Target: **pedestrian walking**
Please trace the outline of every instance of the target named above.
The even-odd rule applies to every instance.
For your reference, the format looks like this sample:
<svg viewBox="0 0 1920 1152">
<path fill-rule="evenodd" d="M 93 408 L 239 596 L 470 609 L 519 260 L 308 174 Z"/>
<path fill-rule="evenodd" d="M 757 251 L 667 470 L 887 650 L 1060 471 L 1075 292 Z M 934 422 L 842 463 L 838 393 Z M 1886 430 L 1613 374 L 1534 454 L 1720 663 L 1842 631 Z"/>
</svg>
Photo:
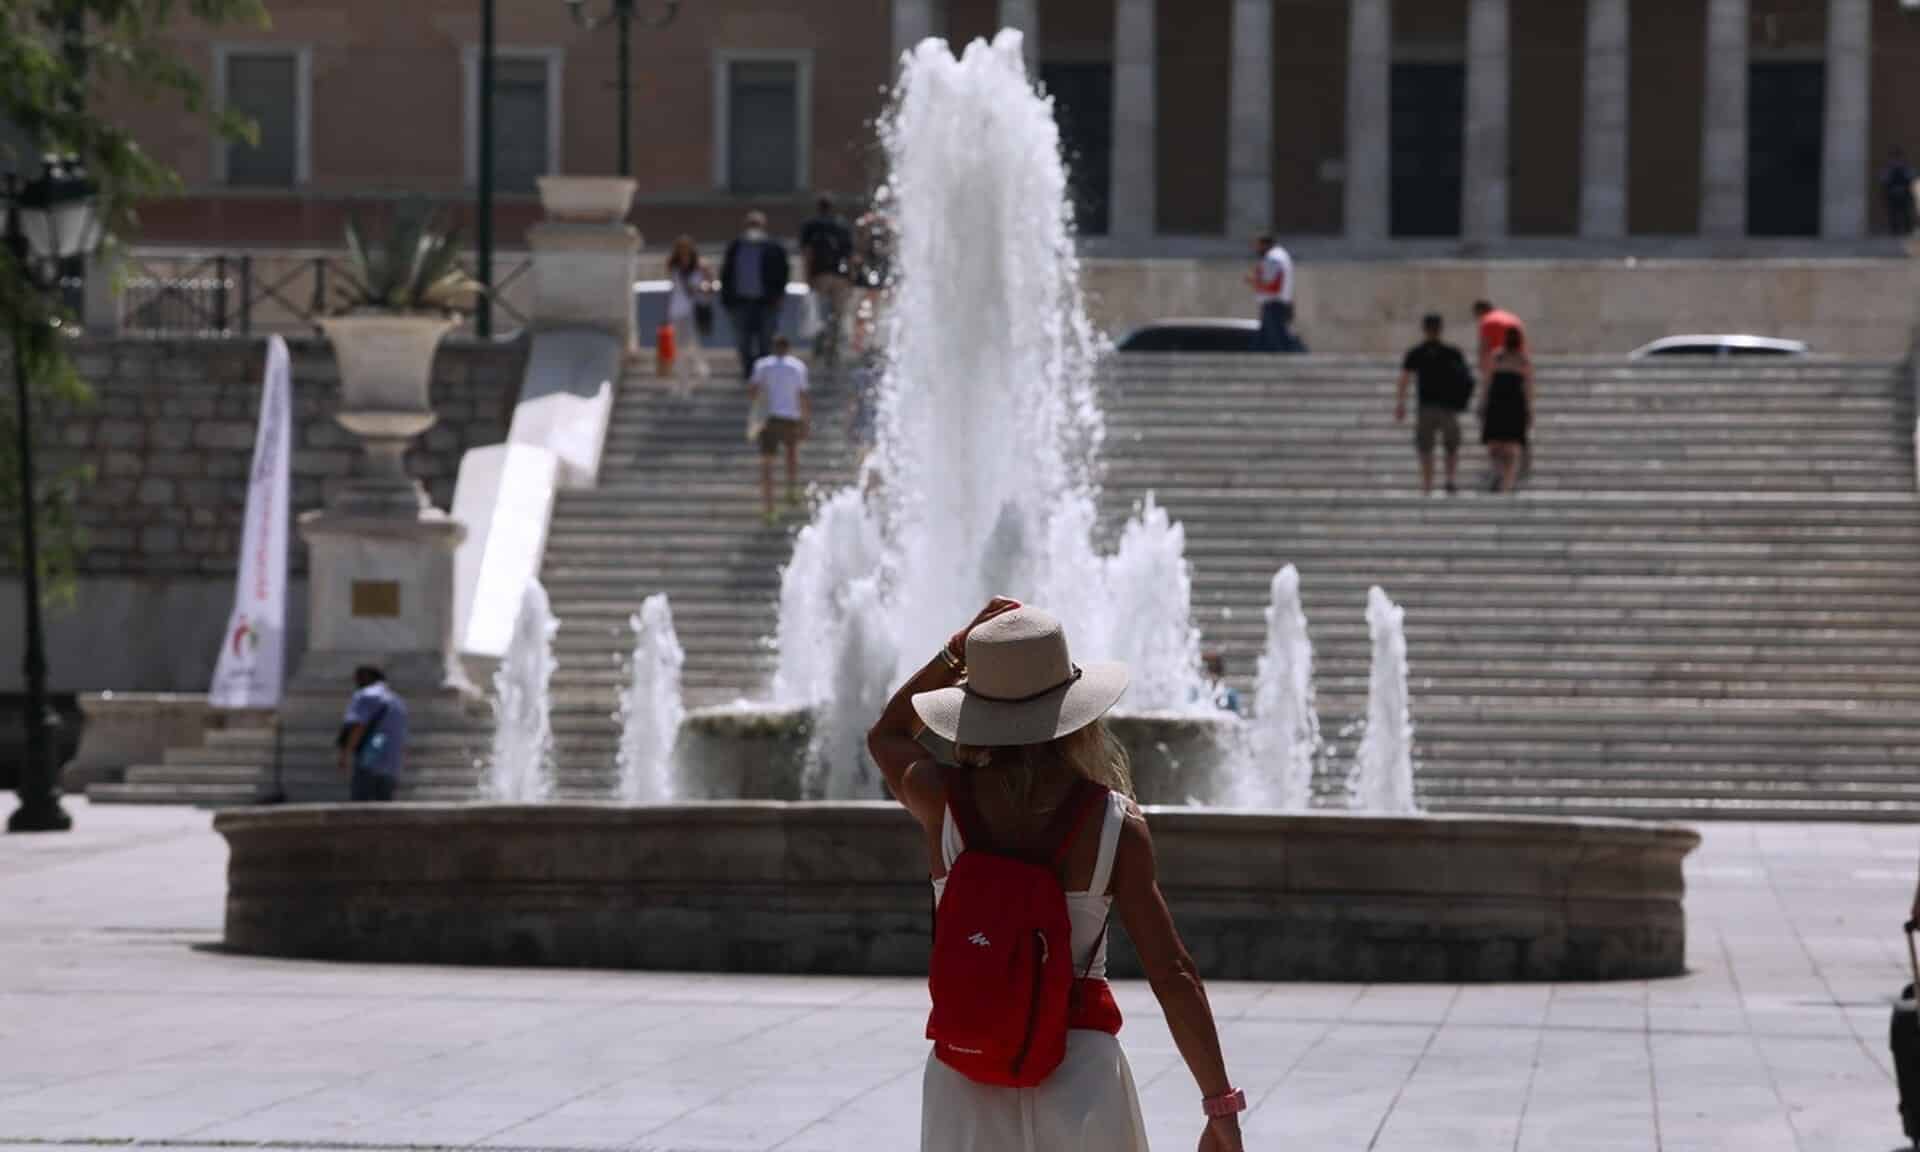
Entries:
<svg viewBox="0 0 1920 1152">
<path fill-rule="evenodd" d="M 1249 278 L 1255 294 L 1258 311 L 1259 329 L 1256 338 L 1256 350 L 1273 353 L 1304 353 L 1306 348 L 1293 331 L 1295 288 L 1294 264 L 1289 252 L 1270 234 L 1263 233 L 1255 241 L 1256 265 Z"/>
<path fill-rule="evenodd" d="M 879 210 L 870 210 L 860 216 L 855 225 L 855 245 L 851 268 L 851 281 L 857 298 L 855 305 L 853 347 L 856 354 L 864 353 L 873 342 L 885 296 L 891 285 L 893 238 L 891 221 Z"/>
<path fill-rule="evenodd" d="M 1477 321 L 1479 338 L 1477 365 L 1480 376 L 1484 378 L 1490 374 L 1493 358 L 1505 347 L 1508 333 L 1517 330 L 1524 334 L 1525 329 L 1522 321 L 1512 312 L 1497 307 L 1488 299 L 1476 300 L 1472 309 Z"/>
<path fill-rule="evenodd" d="M 1437 312 L 1422 318 L 1423 339 L 1406 353 L 1396 388 L 1395 422 L 1404 424 L 1408 416 L 1408 392 L 1412 384 L 1416 403 L 1414 442 L 1420 465 L 1422 495 L 1431 495 L 1434 481 L 1434 456 L 1437 449 L 1445 449 L 1445 491 L 1450 495 L 1458 494 L 1458 458 L 1462 441 L 1459 415 L 1470 407 L 1476 380 L 1460 348 L 1443 341 L 1444 320 Z"/>
<path fill-rule="evenodd" d="M 696 380 L 705 382 L 711 372 L 702 351 L 703 338 L 711 328 L 711 307 L 707 270 L 699 255 L 692 237 L 683 235 L 676 240 L 667 262 L 669 289 L 667 314 L 678 351 L 673 368 L 675 393 L 683 398 L 691 394 Z M 700 323 L 703 311 L 707 318 L 706 324 Z"/>
<path fill-rule="evenodd" d="M 815 363 L 826 368 L 836 368 L 852 285 L 850 276 L 854 245 L 852 229 L 837 211 L 831 198 L 823 195 L 817 200 L 816 215 L 803 223 L 799 239 L 812 299 L 817 310 L 819 329 L 815 339 Z"/>
<path fill-rule="evenodd" d="M 349 798 L 354 802 L 392 802 L 405 761 L 405 750 L 408 737 L 408 711 L 404 700 L 388 685 L 383 670 L 373 666 L 361 666 L 354 673 L 355 690 L 349 702 L 338 740 L 340 770 L 349 778 Z"/>
<path fill-rule="evenodd" d="M 721 298 L 735 326 L 743 378 L 750 376 L 755 364 L 770 353 L 790 277 L 790 265 L 784 247 L 768 235 L 765 215 L 757 210 L 747 214 L 741 235 L 728 246 L 721 269 Z"/>
<path fill-rule="evenodd" d="M 1888 164 L 1883 173 L 1882 186 L 1885 199 L 1888 230 L 1893 236 L 1905 238 L 1913 233 L 1915 220 L 1915 174 L 1903 150 L 1896 147 L 1890 151 Z"/>
<path fill-rule="evenodd" d="M 1492 358 L 1486 394 L 1482 404 L 1482 442 L 1487 448 L 1498 478 L 1495 490 L 1511 494 L 1517 489 L 1534 419 L 1535 393 L 1533 368 L 1526 350 L 1524 332 L 1517 327 L 1508 329 L 1503 348 Z"/>
<path fill-rule="evenodd" d="M 764 520 L 771 525 L 777 520 L 773 482 L 774 458 L 784 452 L 786 462 L 787 504 L 797 509 L 802 501 L 798 481 L 798 452 L 800 443 L 808 437 L 812 416 L 807 365 L 792 355 L 788 338 L 783 335 L 774 338 L 772 354 L 757 362 L 750 377 L 750 403 L 764 407 L 765 419 L 758 436 Z"/>
<path fill-rule="evenodd" d="M 1123 1018 L 1106 979 L 1108 922 L 1116 910 L 1200 1094 L 1200 1152 L 1241 1152 L 1245 1094 L 1232 1087 L 1205 989 L 1161 896 L 1146 816 L 1132 798 L 1127 758 L 1100 720 L 1126 690 L 1129 670 L 1117 663 L 1073 663 L 1061 624 L 1044 612 L 996 597 L 896 692 L 868 735 L 868 747 L 893 796 L 917 818 L 926 841 L 936 910 L 929 983 L 933 1004 L 926 1035 L 934 1042 L 923 1073 L 921 1152 L 1146 1152 L 1146 1132 L 1135 1082 L 1118 1037 Z M 929 730 L 955 746 L 952 767 L 931 759 L 916 737 Z"/>
</svg>

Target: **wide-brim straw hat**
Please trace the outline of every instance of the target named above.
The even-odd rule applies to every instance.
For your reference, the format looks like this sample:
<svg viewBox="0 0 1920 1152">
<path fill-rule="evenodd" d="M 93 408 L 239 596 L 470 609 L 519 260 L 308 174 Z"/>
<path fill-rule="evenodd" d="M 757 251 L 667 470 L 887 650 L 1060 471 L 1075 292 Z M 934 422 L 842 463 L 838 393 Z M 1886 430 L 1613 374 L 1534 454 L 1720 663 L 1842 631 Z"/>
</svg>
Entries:
<svg viewBox="0 0 1920 1152">
<path fill-rule="evenodd" d="M 1128 686 L 1129 674 L 1125 664 L 1110 662 L 1075 665 L 1060 622 L 1040 609 L 1024 607 L 999 615 L 972 630 L 966 640 L 965 663 L 968 677 L 958 686 L 914 695 L 912 705 L 929 730 L 954 743 L 982 747 L 1041 744 L 1062 737 L 1096 722 L 1118 702 Z"/>
</svg>

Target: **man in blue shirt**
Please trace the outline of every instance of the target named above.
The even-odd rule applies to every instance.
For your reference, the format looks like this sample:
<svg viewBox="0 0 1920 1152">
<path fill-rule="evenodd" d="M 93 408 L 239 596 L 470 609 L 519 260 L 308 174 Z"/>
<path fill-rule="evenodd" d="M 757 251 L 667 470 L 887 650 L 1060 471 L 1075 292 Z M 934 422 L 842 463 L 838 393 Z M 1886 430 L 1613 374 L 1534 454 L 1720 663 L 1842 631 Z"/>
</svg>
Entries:
<svg viewBox="0 0 1920 1152">
<path fill-rule="evenodd" d="M 347 708 L 339 742 L 341 771 L 350 778 L 350 797 L 353 802 L 387 802 L 393 800 L 402 765 L 408 732 L 408 715 L 405 701 L 389 687 L 380 668 L 365 665 L 354 671 L 356 689 Z"/>
</svg>

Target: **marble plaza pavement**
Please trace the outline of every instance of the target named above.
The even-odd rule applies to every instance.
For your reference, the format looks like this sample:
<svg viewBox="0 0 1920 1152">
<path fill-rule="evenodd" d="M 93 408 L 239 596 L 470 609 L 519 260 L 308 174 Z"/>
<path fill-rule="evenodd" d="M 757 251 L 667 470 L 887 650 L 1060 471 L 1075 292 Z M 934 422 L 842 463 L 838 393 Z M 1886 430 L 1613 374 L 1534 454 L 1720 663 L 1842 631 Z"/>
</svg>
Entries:
<svg viewBox="0 0 1920 1152">
<path fill-rule="evenodd" d="M 65 837 L 0 837 L 0 1152 L 133 1143 L 164 1149 L 488 1148 L 887 1152 L 915 1147 L 925 988 L 914 980 L 742 977 L 615 972 L 363 967 L 250 959 L 219 954 L 224 850 L 205 813 L 182 809 L 93 809 L 76 802 L 77 832 Z M 1887 1007 L 1907 965 L 1899 934 L 1920 848 L 1910 827 L 1713 824 L 1689 868 L 1690 976 L 1672 981 L 1584 986 L 1215 985 L 1213 994 L 1234 1073 L 1257 1104 L 1249 1123 L 1249 1149 L 1583 1152 L 1590 1150 L 1885 1152 L 1902 1146 L 1885 1038 Z M 1144 986 L 1124 986 L 1125 1036 L 1157 1148 L 1191 1148 L 1198 1135 L 1196 1095 Z"/>
</svg>

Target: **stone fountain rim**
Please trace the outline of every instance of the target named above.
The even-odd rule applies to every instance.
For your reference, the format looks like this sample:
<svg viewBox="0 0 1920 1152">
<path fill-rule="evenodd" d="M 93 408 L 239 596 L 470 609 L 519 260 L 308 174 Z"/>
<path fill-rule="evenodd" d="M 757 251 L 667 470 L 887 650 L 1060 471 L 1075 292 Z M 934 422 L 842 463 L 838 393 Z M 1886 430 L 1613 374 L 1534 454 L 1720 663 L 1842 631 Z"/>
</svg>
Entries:
<svg viewBox="0 0 1920 1152">
<path fill-rule="evenodd" d="M 223 834 L 318 828 L 345 829 L 383 827 L 451 828 L 509 824 L 515 827 L 676 823 L 696 816 L 719 822 L 786 820 L 807 823 L 824 818 L 874 820 L 897 818 L 901 808 L 890 801 L 734 801 L 692 801 L 655 805 L 614 802 L 496 803 L 405 802 L 379 805 L 303 804 L 224 809 L 214 815 L 213 826 Z M 1559 817 L 1456 813 L 1376 814 L 1336 811 L 1301 813 L 1174 806 L 1148 806 L 1144 809 L 1155 822 L 1175 826 L 1203 822 L 1212 832 L 1266 833 L 1291 827 L 1323 837 L 1341 832 L 1417 832 L 1423 839 L 1494 840 L 1669 845 L 1690 850 L 1702 841 L 1696 828 L 1675 822 L 1587 816 Z"/>
</svg>

